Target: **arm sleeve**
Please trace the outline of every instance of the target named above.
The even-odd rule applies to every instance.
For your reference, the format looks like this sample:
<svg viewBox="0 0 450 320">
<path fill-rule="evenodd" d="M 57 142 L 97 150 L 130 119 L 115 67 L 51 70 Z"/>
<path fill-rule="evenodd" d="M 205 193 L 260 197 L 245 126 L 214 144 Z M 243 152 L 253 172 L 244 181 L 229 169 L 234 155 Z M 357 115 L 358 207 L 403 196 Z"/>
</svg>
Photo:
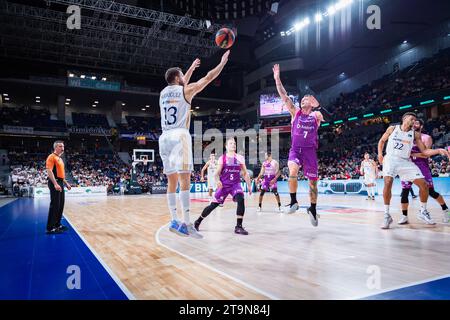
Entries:
<svg viewBox="0 0 450 320">
<path fill-rule="evenodd" d="M 55 164 L 54 162 L 54 158 L 50 155 L 49 155 L 46 161 L 46 169 L 51 170 L 53 170 Z"/>
</svg>

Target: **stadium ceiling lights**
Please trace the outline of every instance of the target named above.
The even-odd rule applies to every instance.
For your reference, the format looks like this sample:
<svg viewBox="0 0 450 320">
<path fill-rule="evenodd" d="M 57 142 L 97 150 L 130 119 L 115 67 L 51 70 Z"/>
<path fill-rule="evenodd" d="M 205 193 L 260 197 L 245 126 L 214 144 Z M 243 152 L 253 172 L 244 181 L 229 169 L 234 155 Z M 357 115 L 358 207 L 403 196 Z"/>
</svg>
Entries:
<svg viewBox="0 0 450 320">
<path fill-rule="evenodd" d="M 69 102 L 72 100 L 70 98 L 66 98 L 66 101 Z"/>
<path fill-rule="evenodd" d="M 150 108 L 150 106 L 148 105 L 144 106 L 147 108 Z"/>
<path fill-rule="evenodd" d="M 96 76 L 92 76 L 91 78 L 92 80 L 96 80 Z"/>
<path fill-rule="evenodd" d="M 102 77 L 102 81 L 107 81 L 107 78 L 106 77 Z"/>
<path fill-rule="evenodd" d="M 75 75 L 73 73 L 69 73 L 69 77 L 74 77 Z"/>
<path fill-rule="evenodd" d="M 123 103 L 122 102 L 122 106 L 125 106 L 127 104 Z"/>
<path fill-rule="evenodd" d="M 3 96 L 8 97 L 8 94 L 6 93 L 4 93 Z"/>
<path fill-rule="evenodd" d="M 96 104 L 93 104 L 92 107 L 96 107 Z"/>
<path fill-rule="evenodd" d="M 353 0 L 341 0 L 327 8 L 327 11 L 323 13 L 316 13 L 314 17 L 314 21 L 319 24 L 323 19 L 323 17 L 330 16 L 332 16 L 340 10 L 341 10 L 346 7 L 347 7 L 353 3 Z M 310 24 L 311 20 L 308 16 L 307 18 L 300 22 L 296 22 L 293 27 L 286 31 L 281 31 L 280 34 L 282 37 L 287 36 L 295 32 L 297 32 L 303 29 Z"/>
<path fill-rule="evenodd" d="M 197 109 L 197 110 L 201 108 L 197 106 L 197 107 L 194 108 Z"/>
<path fill-rule="evenodd" d="M 86 76 L 85 75 L 81 75 L 80 78 L 84 79 Z"/>
<path fill-rule="evenodd" d="M 146 111 L 146 108 L 143 108 L 140 110 L 145 111 Z"/>
</svg>

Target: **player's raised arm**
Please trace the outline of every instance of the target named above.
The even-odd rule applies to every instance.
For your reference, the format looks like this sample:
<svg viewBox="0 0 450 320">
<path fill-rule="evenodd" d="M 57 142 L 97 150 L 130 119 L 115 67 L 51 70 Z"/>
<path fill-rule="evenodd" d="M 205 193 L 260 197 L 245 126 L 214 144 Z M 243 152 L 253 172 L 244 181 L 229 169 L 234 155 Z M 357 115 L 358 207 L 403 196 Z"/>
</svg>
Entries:
<svg viewBox="0 0 450 320">
<path fill-rule="evenodd" d="M 207 169 L 209 167 L 210 161 L 208 160 L 201 170 L 201 182 L 204 182 L 204 173 Z"/>
<path fill-rule="evenodd" d="M 185 86 L 188 85 L 191 77 L 196 68 L 198 68 L 200 65 L 200 59 L 196 58 L 194 61 L 187 71 L 184 75 L 183 81 Z"/>
<path fill-rule="evenodd" d="M 378 143 L 378 159 L 380 164 L 384 163 L 383 162 L 383 152 L 385 143 L 388 141 L 390 135 L 391 135 L 395 128 L 394 126 L 390 126 L 383 135 L 380 139 Z"/>
<path fill-rule="evenodd" d="M 417 146 L 421 152 L 421 153 L 427 157 L 429 157 L 440 154 L 440 155 L 445 156 L 450 159 L 450 155 L 448 151 L 445 149 L 428 149 L 423 142 L 422 142 L 420 133 L 416 132 L 415 133 L 415 141 Z"/>
<path fill-rule="evenodd" d="M 231 51 L 227 50 L 223 55 L 219 64 L 213 69 L 208 72 L 206 76 L 195 82 L 189 84 L 184 88 L 184 92 L 186 100 L 190 103 L 193 97 L 200 92 L 209 84 L 218 77 L 221 72 L 228 61 L 228 57 Z"/>
<path fill-rule="evenodd" d="M 288 110 L 292 117 L 294 117 L 296 112 L 296 110 L 295 106 L 293 102 L 288 95 L 281 81 L 280 76 L 280 69 L 279 64 L 275 64 L 273 67 L 273 73 L 278 93 L 281 98 L 283 102 L 286 106 Z"/>
</svg>

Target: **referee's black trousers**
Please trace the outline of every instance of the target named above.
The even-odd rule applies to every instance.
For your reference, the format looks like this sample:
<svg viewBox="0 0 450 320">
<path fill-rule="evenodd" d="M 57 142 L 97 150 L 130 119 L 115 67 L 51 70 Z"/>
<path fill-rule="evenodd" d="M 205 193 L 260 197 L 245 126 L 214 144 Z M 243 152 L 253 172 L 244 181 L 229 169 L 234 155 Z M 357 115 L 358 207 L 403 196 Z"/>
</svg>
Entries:
<svg viewBox="0 0 450 320">
<path fill-rule="evenodd" d="M 47 230 L 49 231 L 60 226 L 63 212 L 65 199 L 63 179 L 56 179 L 57 183 L 61 186 L 62 191 L 56 191 L 55 187 L 51 181 L 48 182 L 48 186 L 50 190 L 50 203 L 48 217 L 47 226 Z"/>
</svg>

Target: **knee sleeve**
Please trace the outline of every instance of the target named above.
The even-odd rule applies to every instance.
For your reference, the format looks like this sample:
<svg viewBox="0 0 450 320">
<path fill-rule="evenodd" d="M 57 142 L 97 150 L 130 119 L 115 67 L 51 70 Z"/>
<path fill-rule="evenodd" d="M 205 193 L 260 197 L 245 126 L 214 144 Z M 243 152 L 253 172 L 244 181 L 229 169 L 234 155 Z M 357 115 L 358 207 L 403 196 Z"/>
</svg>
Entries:
<svg viewBox="0 0 450 320">
<path fill-rule="evenodd" d="M 202 218 L 206 218 L 213 210 L 219 206 L 219 203 L 212 202 L 211 204 L 204 209 L 201 215 Z"/>
<path fill-rule="evenodd" d="M 409 203 L 408 197 L 410 190 L 411 189 L 402 189 L 401 198 L 401 203 Z"/>
<path fill-rule="evenodd" d="M 266 191 L 263 189 L 261 189 L 260 196 L 264 196 L 264 195 Z"/>
<path fill-rule="evenodd" d="M 279 196 L 279 194 L 277 190 L 278 189 L 276 189 L 272 191 L 275 196 Z"/>
<path fill-rule="evenodd" d="M 239 216 L 243 216 L 245 212 L 245 207 L 244 198 L 243 194 L 240 194 L 236 195 L 237 208 L 236 213 Z"/>
<path fill-rule="evenodd" d="M 439 193 L 434 190 L 434 187 L 430 187 L 429 190 L 429 196 L 433 198 L 433 199 L 437 199 L 440 195 Z"/>
</svg>

